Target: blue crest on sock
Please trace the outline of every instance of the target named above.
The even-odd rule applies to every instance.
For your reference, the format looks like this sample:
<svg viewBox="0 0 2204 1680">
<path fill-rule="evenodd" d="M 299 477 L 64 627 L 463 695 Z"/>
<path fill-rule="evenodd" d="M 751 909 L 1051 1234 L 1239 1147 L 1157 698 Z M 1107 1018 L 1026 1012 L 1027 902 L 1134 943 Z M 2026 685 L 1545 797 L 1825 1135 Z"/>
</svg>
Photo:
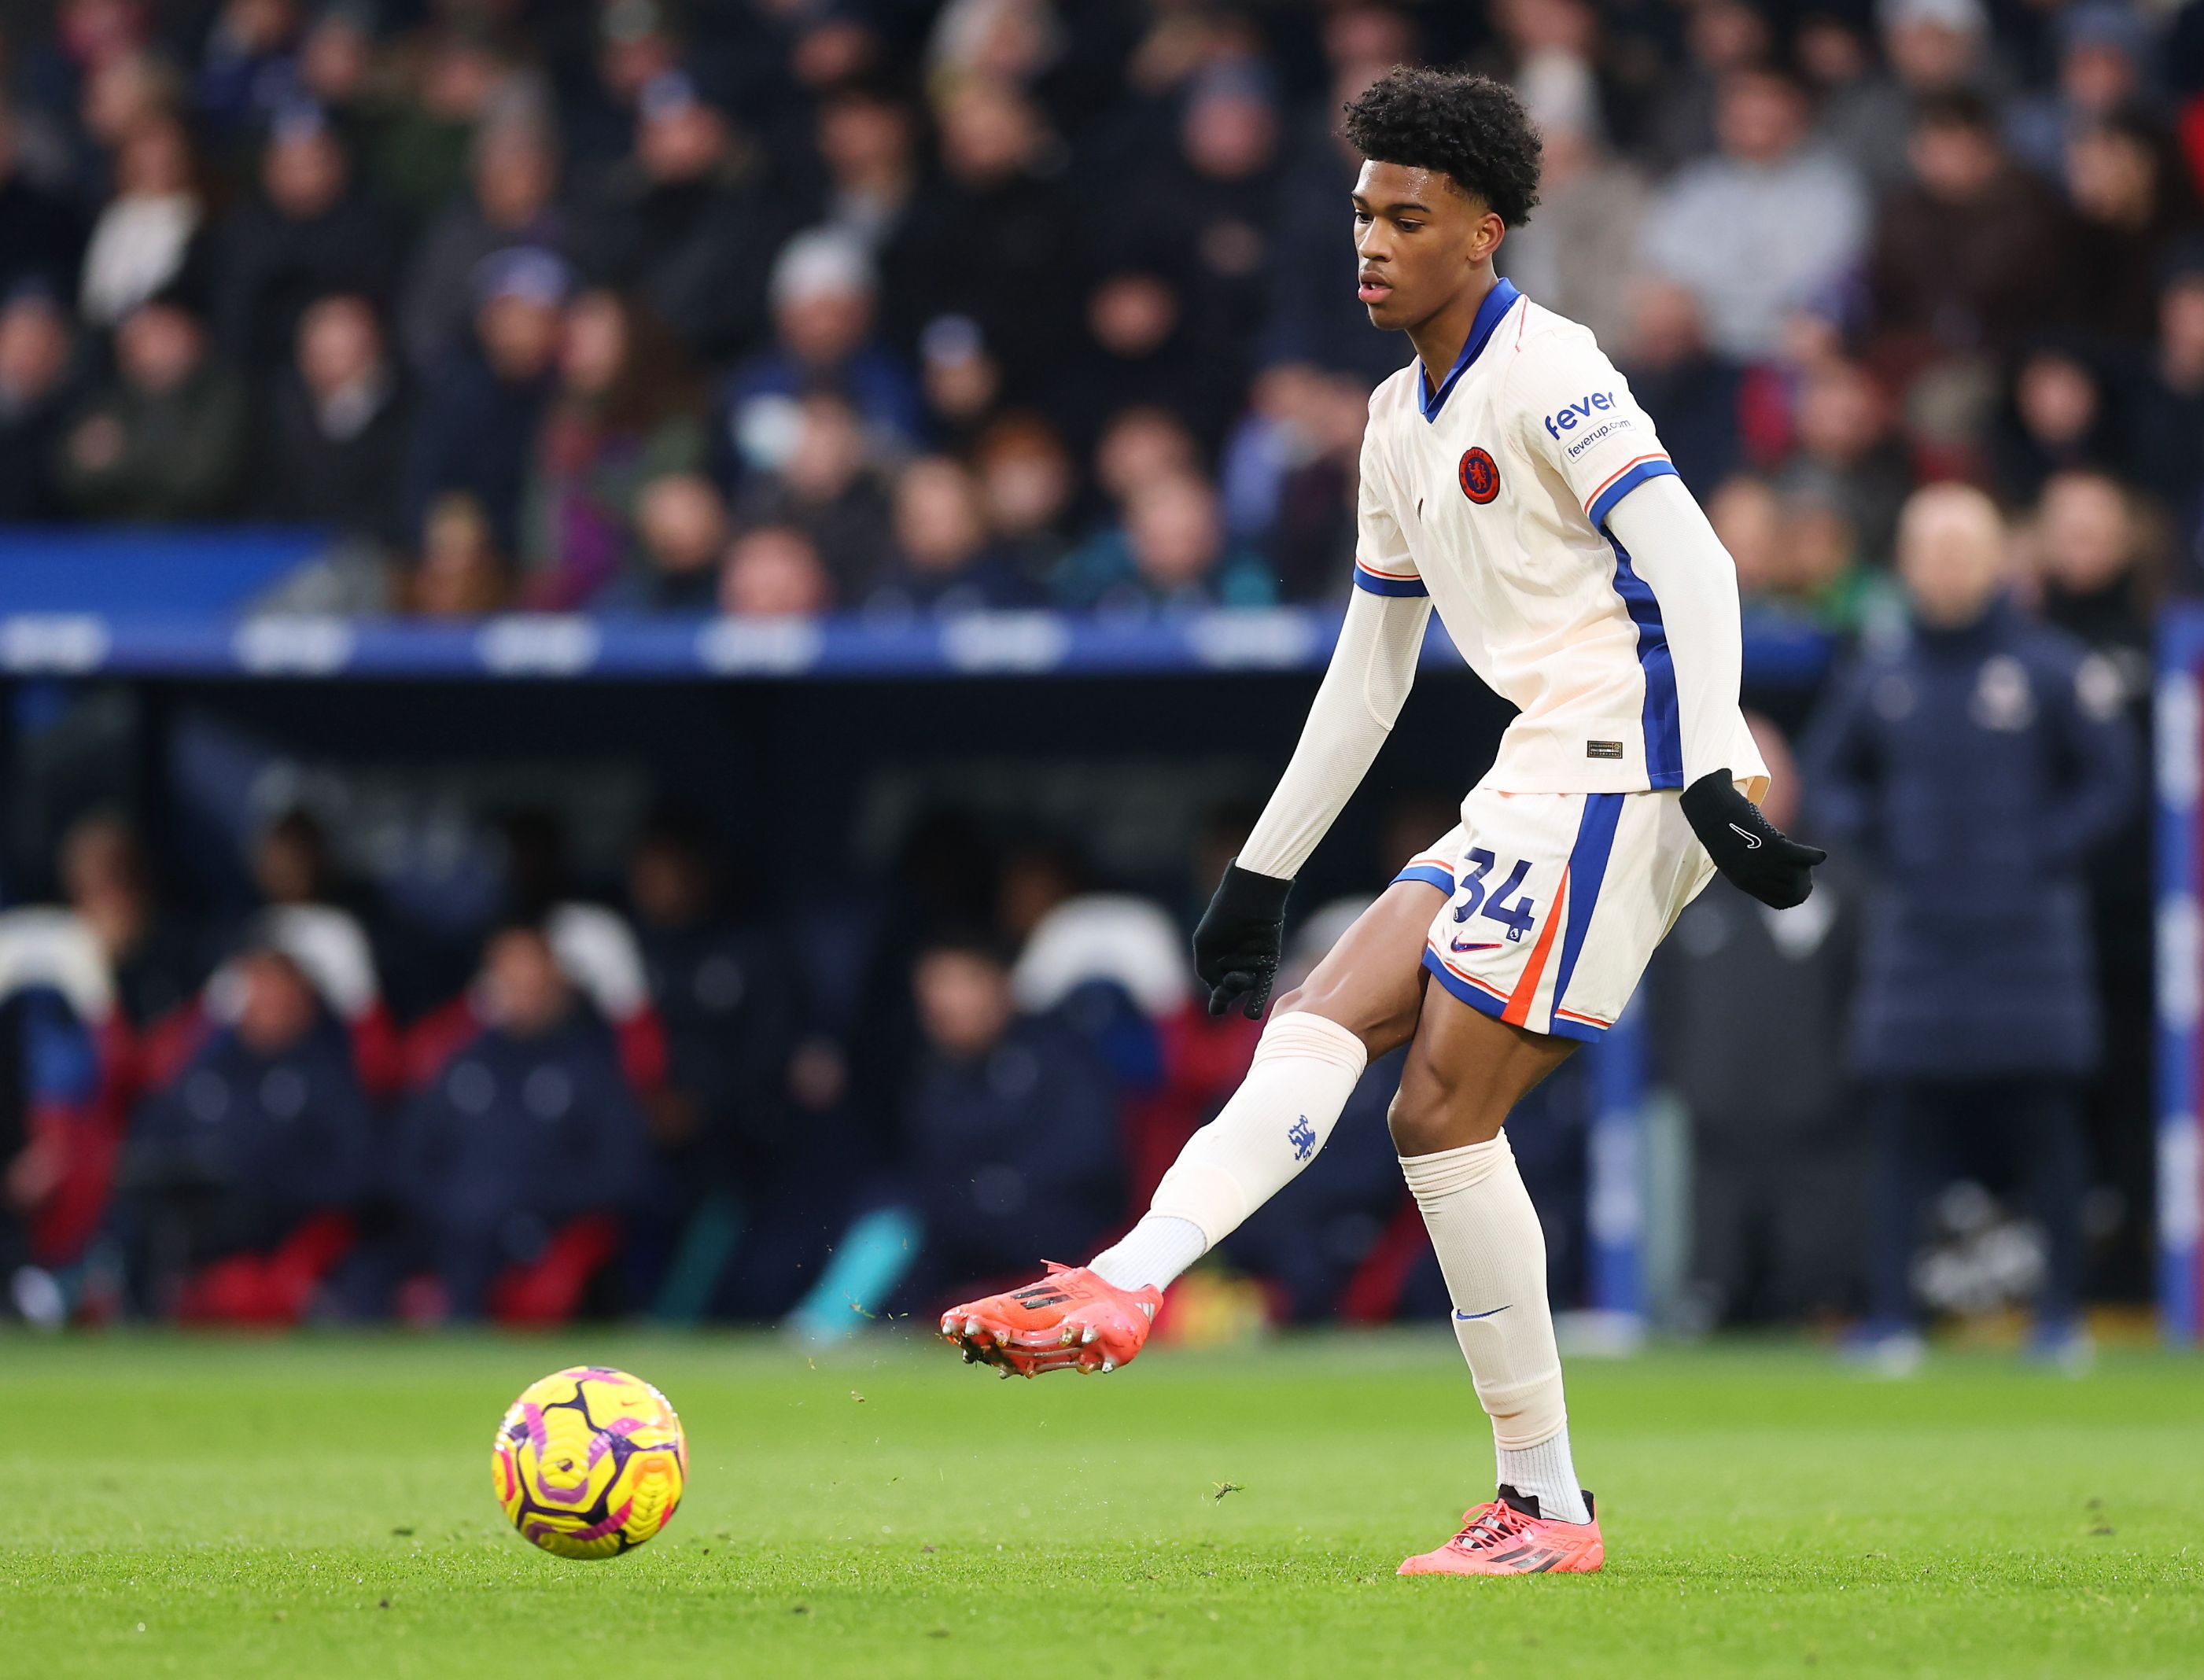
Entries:
<svg viewBox="0 0 2204 1680">
<path fill-rule="evenodd" d="M 1297 1161 L 1306 1161 L 1314 1153 L 1317 1140 L 1314 1130 L 1306 1115 L 1299 1117 L 1286 1134 L 1294 1147 L 1294 1158 Z"/>
</svg>

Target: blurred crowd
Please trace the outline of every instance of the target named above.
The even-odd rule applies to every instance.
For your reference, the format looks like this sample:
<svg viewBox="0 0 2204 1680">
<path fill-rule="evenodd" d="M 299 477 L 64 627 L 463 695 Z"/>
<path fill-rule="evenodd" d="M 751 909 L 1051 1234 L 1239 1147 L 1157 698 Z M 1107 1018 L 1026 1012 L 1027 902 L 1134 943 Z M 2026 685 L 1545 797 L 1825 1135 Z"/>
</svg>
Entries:
<svg viewBox="0 0 2204 1680">
<path fill-rule="evenodd" d="M 1891 609 L 1893 518 L 1917 481 L 1981 482 L 2017 514 L 2050 606 L 2132 642 L 2152 600 L 2192 581 L 2204 439 L 2204 26 L 2192 8 L 2054 0 L 1505 0 L 1490 7 L 1340 3 L 1246 8 L 1160 0 L 64 0 L 9 10 L 0 38 L 0 521 L 294 521 L 333 525 L 346 541 L 289 598 L 324 608 L 467 615 L 504 607 L 766 614 L 1052 605 L 1109 610 L 1318 600 L 1343 588 L 1366 393 L 1409 354 L 1354 302 L 1339 106 L 1395 61 L 1468 62 L 1514 82 L 1545 136 L 1544 200 L 1501 264 L 1535 299 L 1591 324 L 1625 369 L 1739 561 L 1748 595 L 1772 610 L 1848 630 Z"/>
</svg>

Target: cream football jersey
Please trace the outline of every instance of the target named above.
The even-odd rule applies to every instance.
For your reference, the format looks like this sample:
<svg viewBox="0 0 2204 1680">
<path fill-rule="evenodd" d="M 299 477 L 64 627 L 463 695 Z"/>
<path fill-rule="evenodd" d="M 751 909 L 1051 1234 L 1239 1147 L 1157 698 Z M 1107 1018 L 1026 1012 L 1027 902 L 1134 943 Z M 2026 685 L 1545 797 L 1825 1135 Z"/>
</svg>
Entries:
<svg viewBox="0 0 2204 1680">
<path fill-rule="evenodd" d="M 1398 371 L 1373 393 L 1361 460 L 1356 585 L 1383 595 L 1429 595 L 1453 642 L 1481 679 L 1520 709 L 1481 787 L 1514 793 L 1627 792 L 1683 787 L 1686 778 L 1678 689 L 1661 602 L 1604 525 L 1610 510 L 1647 479 L 1675 472 L 1650 421 L 1587 329 L 1537 305 L 1502 279 L 1484 299 L 1459 358 L 1434 391 L 1426 387 L 1419 361 Z M 1733 715 L 1729 765 L 1739 779 L 1765 773 L 1740 713 Z"/>
</svg>

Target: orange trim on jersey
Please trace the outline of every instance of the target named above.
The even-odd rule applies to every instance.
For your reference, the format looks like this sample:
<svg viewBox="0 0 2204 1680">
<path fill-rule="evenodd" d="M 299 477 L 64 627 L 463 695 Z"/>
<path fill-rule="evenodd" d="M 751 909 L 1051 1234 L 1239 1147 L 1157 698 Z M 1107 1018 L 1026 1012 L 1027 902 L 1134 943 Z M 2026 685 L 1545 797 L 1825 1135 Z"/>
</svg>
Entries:
<svg viewBox="0 0 2204 1680">
<path fill-rule="evenodd" d="M 1568 867 L 1565 864 L 1555 898 L 1531 955 L 1501 1017 L 1503 1021 L 1518 1026 L 1526 1026 L 1561 914 L 1568 888 Z"/>
<path fill-rule="evenodd" d="M 1601 494 L 1633 469 L 1650 461 L 1668 461 L 1671 458 L 1663 452 L 1652 452 L 1633 458 L 1617 470 L 1598 485 L 1583 501 L 1587 512 Z"/>
<path fill-rule="evenodd" d="M 1413 571 L 1404 573 L 1389 571 L 1378 568 L 1358 558 L 1354 563 L 1359 569 L 1372 576 L 1393 581 L 1420 581 L 1419 573 Z"/>
<path fill-rule="evenodd" d="M 1552 1012 L 1555 1016 L 1576 1021 L 1605 1030 L 1612 1026 L 1612 1022 L 1596 1016 L 1559 1008 L 1555 1008 Z"/>
</svg>

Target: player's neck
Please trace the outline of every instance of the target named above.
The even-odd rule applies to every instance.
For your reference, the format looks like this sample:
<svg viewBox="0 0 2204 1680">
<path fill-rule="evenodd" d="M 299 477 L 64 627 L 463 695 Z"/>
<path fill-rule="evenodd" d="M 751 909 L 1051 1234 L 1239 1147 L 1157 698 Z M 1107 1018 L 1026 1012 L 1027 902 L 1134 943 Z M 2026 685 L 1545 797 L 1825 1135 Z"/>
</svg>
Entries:
<svg viewBox="0 0 2204 1680">
<path fill-rule="evenodd" d="M 1459 295 L 1420 324 L 1407 330 L 1421 363 L 1425 395 L 1434 394 L 1447 377 L 1467 341 L 1484 299 L 1498 279 L 1490 260 L 1480 265 Z"/>
</svg>

